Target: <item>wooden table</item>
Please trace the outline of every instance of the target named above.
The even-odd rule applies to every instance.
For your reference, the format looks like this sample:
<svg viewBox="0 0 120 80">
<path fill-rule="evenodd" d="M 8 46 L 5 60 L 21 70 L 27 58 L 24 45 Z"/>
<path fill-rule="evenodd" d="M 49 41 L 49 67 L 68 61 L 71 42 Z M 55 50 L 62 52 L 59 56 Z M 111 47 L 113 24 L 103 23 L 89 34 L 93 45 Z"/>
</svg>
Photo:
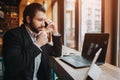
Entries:
<svg viewBox="0 0 120 80">
<path fill-rule="evenodd" d="M 53 68 L 60 80 L 83 80 L 84 76 L 86 73 L 89 67 L 88 68 L 84 68 L 76 69 L 70 66 L 63 62 L 58 58 L 52 57 L 51 60 L 51 64 Z M 102 74 L 101 72 L 100 76 L 99 80 L 120 80 L 120 68 L 119 68 L 107 63 L 104 64 L 100 66 L 99 66 L 102 70 Z M 77 54 L 71 54 L 73 55 L 77 55 L 81 53 L 77 51 L 66 47 L 64 45 L 63 47 L 63 52 L 62 50 L 63 56 L 65 54 L 72 53 L 70 52 L 79 53 Z M 97 75 L 97 70 L 96 73 Z"/>
</svg>

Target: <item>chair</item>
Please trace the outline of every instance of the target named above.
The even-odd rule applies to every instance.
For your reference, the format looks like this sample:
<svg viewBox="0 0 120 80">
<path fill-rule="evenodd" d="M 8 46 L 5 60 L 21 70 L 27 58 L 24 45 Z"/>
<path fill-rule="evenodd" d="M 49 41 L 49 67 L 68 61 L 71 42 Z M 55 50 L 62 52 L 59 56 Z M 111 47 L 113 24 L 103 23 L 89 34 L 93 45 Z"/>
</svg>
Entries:
<svg viewBox="0 0 120 80">
<path fill-rule="evenodd" d="M 52 76 L 52 80 L 58 80 L 55 78 L 57 78 L 56 74 L 54 70 L 55 69 L 51 69 Z"/>
<path fill-rule="evenodd" d="M 0 59 L 1 65 L 0 63 L 1 67 L 1 71 L 0 69 L 1 74 L 0 75 L 0 80 L 3 80 L 4 70 L 3 59 L 1 56 Z"/>
</svg>

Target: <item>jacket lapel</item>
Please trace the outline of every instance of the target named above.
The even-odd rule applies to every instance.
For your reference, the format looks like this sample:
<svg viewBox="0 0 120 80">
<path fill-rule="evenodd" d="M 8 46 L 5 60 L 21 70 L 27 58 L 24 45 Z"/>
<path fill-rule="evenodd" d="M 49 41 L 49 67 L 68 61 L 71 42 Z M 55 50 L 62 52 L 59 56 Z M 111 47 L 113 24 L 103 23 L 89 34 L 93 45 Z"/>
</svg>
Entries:
<svg viewBox="0 0 120 80">
<path fill-rule="evenodd" d="M 31 38 L 26 29 L 24 24 L 22 24 L 21 27 L 22 32 L 25 45 L 30 45 L 28 44 L 33 43 Z"/>
</svg>

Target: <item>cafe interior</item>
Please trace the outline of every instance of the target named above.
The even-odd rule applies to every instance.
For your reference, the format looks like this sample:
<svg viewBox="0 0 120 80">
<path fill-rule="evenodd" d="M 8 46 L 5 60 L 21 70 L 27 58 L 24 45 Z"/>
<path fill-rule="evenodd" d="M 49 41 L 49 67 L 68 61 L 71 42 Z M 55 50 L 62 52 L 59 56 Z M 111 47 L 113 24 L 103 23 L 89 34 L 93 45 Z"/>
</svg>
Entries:
<svg viewBox="0 0 120 80">
<path fill-rule="evenodd" d="M 76 51 L 81 52 L 82 50 L 84 39 L 85 33 L 109 33 L 109 40 L 106 55 L 105 62 L 115 66 L 116 67 L 120 68 L 120 1 L 118 0 L 0 0 L 0 55 L 2 58 L 2 38 L 6 31 L 13 28 L 19 27 L 23 22 L 23 12 L 25 7 L 30 4 L 34 2 L 42 4 L 45 7 L 46 11 L 47 19 L 51 19 L 53 21 L 57 24 L 57 28 L 62 37 L 62 42 L 63 46 L 67 47 L 71 49 L 78 50 Z"/>
</svg>

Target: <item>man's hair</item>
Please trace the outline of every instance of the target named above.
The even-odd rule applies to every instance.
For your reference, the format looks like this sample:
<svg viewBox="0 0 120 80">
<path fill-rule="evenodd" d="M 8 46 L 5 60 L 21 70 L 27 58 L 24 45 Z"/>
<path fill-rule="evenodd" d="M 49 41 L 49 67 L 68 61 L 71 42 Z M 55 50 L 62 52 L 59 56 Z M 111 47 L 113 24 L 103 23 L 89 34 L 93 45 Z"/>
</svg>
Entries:
<svg viewBox="0 0 120 80">
<path fill-rule="evenodd" d="M 46 12 L 44 7 L 42 7 L 44 6 L 38 3 L 33 3 L 29 4 L 29 5 L 25 7 L 23 14 L 23 23 L 26 24 L 27 23 L 26 18 L 26 16 L 28 16 L 32 19 L 33 19 L 37 11 L 41 11 L 45 13 Z"/>
</svg>

